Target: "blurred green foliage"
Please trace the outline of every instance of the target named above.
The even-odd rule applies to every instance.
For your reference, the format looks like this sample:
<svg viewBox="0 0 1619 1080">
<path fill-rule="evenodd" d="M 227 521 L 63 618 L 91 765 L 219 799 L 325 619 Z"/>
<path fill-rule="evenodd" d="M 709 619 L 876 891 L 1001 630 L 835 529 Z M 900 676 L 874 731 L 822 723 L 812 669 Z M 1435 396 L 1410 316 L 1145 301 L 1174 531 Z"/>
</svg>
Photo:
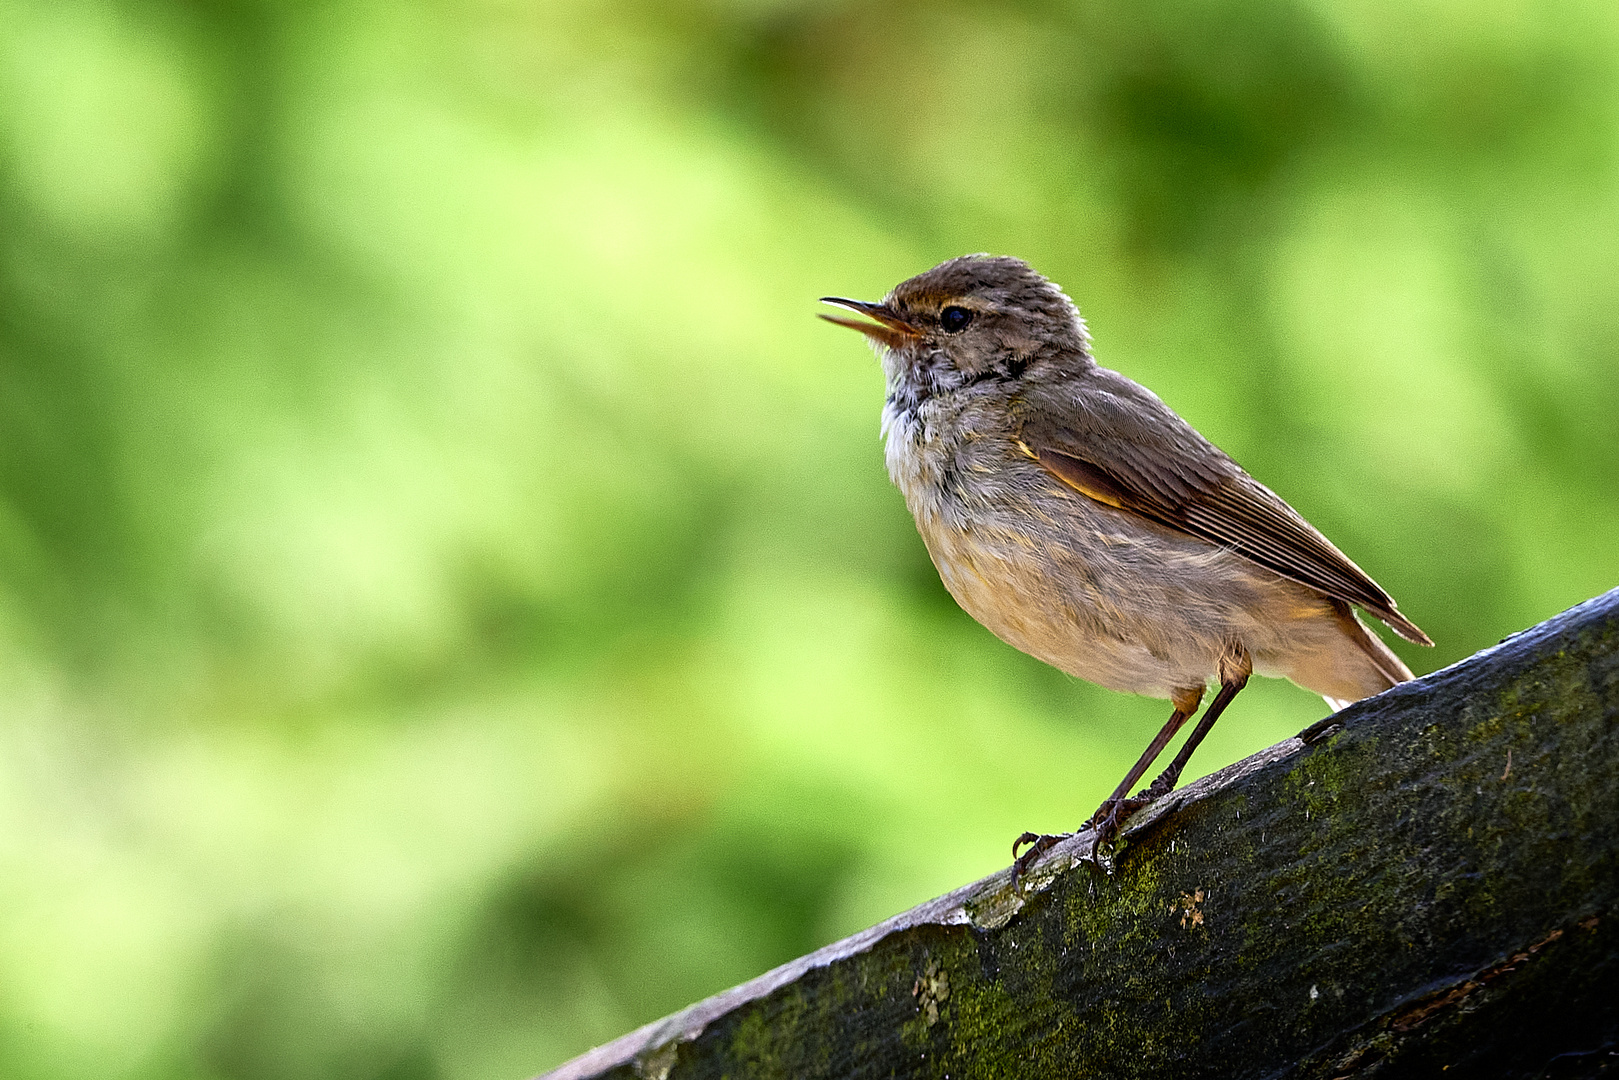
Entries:
<svg viewBox="0 0 1619 1080">
<path fill-rule="evenodd" d="M 1081 685 L 1000 645 L 945 596 L 880 461 L 878 368 L 856 338 L 812 319 L 822 293 L 872 297 L 948 255 L 981 250 L 1021 254 L 1067 287 L 1090 319 L 1102 361 L 1146 383 L 1310 517 L 1383 583 L 1440 646 L 1401 652 L 1428 671 L 1615 584 L 1619 527 L 1619 12 L 1611 3 L 1342 0 L 903 2 L 491 0 L 0 0 L 0 1074 L 17 1078 L 518 1078 L 1006 863 L 1013 835 L 1075 825 L 1132 761 L 1167 707 Z M 1309 693 L 1270 681 L 1248 692 L 1194 763 L 1207 771 L 1298 730 L 1325 710 Z"/>
</svg>

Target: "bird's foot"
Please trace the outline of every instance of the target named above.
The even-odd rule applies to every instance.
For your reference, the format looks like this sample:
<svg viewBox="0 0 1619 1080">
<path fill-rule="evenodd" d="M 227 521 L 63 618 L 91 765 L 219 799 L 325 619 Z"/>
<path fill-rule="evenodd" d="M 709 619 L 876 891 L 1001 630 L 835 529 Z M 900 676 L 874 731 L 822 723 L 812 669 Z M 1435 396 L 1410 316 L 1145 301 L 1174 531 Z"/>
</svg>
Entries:
<svg viewBox="0 0 1619 1080">
<path fill-rule="evenodd" d="M 1085 825 L 1096 831 L 1095 850 L 1099 853 L 1104 853 L 1111 850 L 1113 843 L 1125 822 L 1138 810 L 1148 805 L 1159 796 L 1150 786 L 1133 797 L 1120 799 L 1110 799 L 1104 802 Z"/>
<path fill-rule="evenodd" d="M 1132 797 L 1106 800 L 1080 829 L 1094 829 L 1095 839 L 1091 856 L 1100 864 L 1110 868 L 1113 843 L 1123 826 L 1133 814 L 1173 791 L 1177 778 L 1166 772 Z M 1013 842 L 1013 889 L 1021 895 L 1021 879 L 1031 870 L 1040 857 L 1058 843 L 1075 835 L 1071 833 L 1057 834 L 1040 834 L 1025 832 Z M 1019 850 L 1026 844 L 1031 845 L 1020 855 Z"/>
<path fill-rule="evenodd" d="M 1012 851 L 1014 859 L 1012 867 L 1012 883 L 1014 892 L 1021 896 L 1022 892 L 1022 879 L 1042 855 L 1058 843 L 1071 837 L 1073 833 L 1055 834 L 1038 834 L 1026 831 L 1015 840 Z M 1019 856 L 1019 850 L 1025 844 L 1031 845 Z"/>
<path fill-rule="evenodd" d="M 1137 792 L 1135 796 L 1122 799 L 1109 799 L 1102 804 L 1084 827 L 1096 829 L 1097 834 L 1096 847 L 1099 851 L 1111 847 L 1123 825 L 1135 812 L 1147 806 L 1173 791 L 1178 778 L 1178 770 L 1166 770 L 1147 787 Z"/>
<path fill-rule="evenodd" d="M 1142 801 L 1142 805 L 1155 801 L 1172 792 L 1178 780 L 1178 776 L 1167 771 L 1155 779 L 1147 788 L 1137 793 L 1134 799 Z"/>
</svg>

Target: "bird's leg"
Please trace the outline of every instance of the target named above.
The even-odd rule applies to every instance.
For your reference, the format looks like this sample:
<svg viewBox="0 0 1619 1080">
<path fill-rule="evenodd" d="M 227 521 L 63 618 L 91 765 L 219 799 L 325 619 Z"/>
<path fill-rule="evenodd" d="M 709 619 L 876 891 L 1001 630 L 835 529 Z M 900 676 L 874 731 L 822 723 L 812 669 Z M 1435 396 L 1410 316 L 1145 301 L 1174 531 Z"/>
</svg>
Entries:
<svg viewBox="0 0 1619 1080">
<path fill-rule="evenodd" d="M 1085 825 L 1097 831 L 1096 846 L 1101 849 L 1111 844 L 1128 816 L 1173 790 L 1189 759 L 1231 701 L 1244 688 L 1252 670 L 1251 658 L 1241 644 L 1233 642 L 1219 660 L 1216 673 L 1222 686 L 1189 737 L 1170 764 L 1146 789 L 1129 798 L 1129 789 L 1137 783 L 1197 708 L 1205 692 L 1202 686 L 1180 690 L 1173 696 L 1175 711 L 1113 793 L 1106 799 Z M 1014 843 L 1013 888 L 1039 856 L 1070 834 L 1046 835 L 1025 832 Z M 1017 853 L 1024 844 L 1032 845 L 1021 856 Z"/>
<path fill-rule="evenodd" d="M 1184 768 L 1192 755 L 1227 706 L 1244 687 L 1252 671 L 1251 659 L 1241 645 L 1234 644 L 1221 659 L 1218 670 L 1221 687 L 1196 727 L 1171 763 L 1138 798 L 1145 804 L 1165 795 L 1174 789 Z"/>
<path fill-rule="evenodd" d="M 1175 710 L 1171 717 L 1115 790 L 1086 824 L 1103 830 L 1099 835 L 1098 844 L 1109 842 L 1123 819 L 1146 802 L 1127 798 L 1130 789 L 1150 767 L 1196 709 L 1204 693 L 1204 688 L 1200 686 L 1176 692 L 1174 699 Z M 1013 843 L 1013 885 L 1016 890 L 1022 877 L 1045 851 L 1073 834 L 1040 834 L 1025 832 Z M 1019 856 L 1019 849 L 1025 844 L 1032 845 Z"/>
<path fill-rule="evenodd" d="M 1202 685 L 1177 691 L 1173 699 L 1175 707 L 1173 714 L 1113 792 L 1101 805 L 1085 825 L 1098 829 L 1098 845 L 1109 843 L 1124 820 L 1149 800 L 1128 798 L 1129 792 L 1150 767 L 1191 715 L 1195 713 L 1204 693 Z"/>
</svg>

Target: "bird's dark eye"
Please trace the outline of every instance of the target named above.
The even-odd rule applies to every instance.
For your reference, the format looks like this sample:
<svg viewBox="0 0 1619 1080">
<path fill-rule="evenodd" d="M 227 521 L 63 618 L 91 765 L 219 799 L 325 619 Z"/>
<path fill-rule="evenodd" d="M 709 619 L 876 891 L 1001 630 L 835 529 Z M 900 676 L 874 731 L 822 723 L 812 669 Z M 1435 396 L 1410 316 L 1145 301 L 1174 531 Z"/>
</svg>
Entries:
<svg viewBox="0 0 1619 1080">
<path fill-rule="evenodd" d="M 944 307 L 940 315 L 940 326 L 945 332 L 953 334 L 963 330 L 972 322 L 973 314 L 970 310 L 957 306 Z"/>
</svg>

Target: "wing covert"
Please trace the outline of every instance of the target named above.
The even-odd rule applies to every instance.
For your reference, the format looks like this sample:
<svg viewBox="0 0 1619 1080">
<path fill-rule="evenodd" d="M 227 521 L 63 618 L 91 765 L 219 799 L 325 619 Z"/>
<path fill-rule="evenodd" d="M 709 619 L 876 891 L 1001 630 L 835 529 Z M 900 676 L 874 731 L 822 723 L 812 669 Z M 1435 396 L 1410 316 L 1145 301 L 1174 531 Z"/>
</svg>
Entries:
<svg viewBox="0 0 1619 1080">
<path fill-rule="evenodd" d="M 1370 612 L 1408 640 L 1429 646 L 1431 639 L 1399 612 L 1391 596 L 1282 499 L 1255 480 L 1147 390 L 1106 369 L 1095 369 L 1080 391 L 1061 404 L 1024 399 L 1022 442 L 1033 457 L 1058 479 L 1089 498 L 1233 550 L 1272 571 Z"/>
</svg>

